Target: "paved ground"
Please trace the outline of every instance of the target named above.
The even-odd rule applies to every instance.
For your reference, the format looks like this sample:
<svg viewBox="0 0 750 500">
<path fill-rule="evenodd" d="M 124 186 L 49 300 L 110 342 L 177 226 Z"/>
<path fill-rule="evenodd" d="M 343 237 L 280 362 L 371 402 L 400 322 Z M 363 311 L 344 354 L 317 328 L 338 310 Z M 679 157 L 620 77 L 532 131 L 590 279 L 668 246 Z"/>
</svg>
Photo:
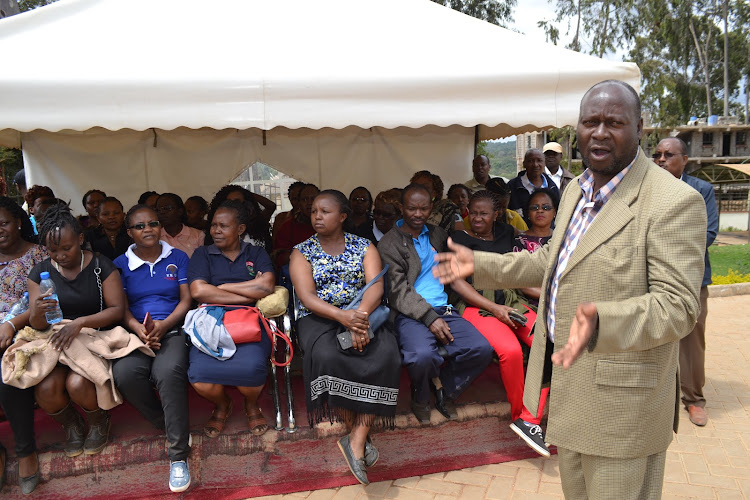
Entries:
<svg viewBox="0 0 750 500">
<path fill-rule="evenodd" d="M 720 246 L 724 245 L 745 244 L 750 243 L 750 232 L 746 231 L 739 231 L 735 232 L 720 232 L 717 236 L 715 243 Z"/>
<path fill-rule="evenodd" d="M 750 499 L 750 323 L 750 295 L 709 299 L 709 314 L 707 332 L 707 380 L 705 392 L 708 403 L 709 423 L 702 429 L 690 424 L 685 411 L 681 412 L 680 429 L 668 451 L 663 498 L 669 499 L 707 498 L 712 499 Z M 359 485 L 332 489 L 302 492 L 284 496 L 285 499 L 346 500 L 373 498 L 422 499 L 442 500 L 455 499 L 562 499 L 557 456 L 550 459 L 541 458 L 490 465 L 449 472 L 375 483 L 365 487 Z M 276 500 L 282 497 L 265 497 Z"/>
</svg>

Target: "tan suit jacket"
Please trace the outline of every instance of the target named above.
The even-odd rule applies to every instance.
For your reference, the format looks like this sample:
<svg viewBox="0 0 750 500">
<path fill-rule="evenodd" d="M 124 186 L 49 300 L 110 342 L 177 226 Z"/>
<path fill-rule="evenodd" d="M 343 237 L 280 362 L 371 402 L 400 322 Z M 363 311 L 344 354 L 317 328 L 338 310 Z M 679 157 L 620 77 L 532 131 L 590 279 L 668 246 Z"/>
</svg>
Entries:
<svg viewBox="0 0 750 500">
<path fill-rule="evenodd" d="M 577 306 L 580 302 L 595 302 L 599 316 L 599 327 L 587 351 L 567 370 L 555 366 L 552 372 L 547 442 L 584 454 L 623 458 L 643 457 L 666 450 L 676 429 L 676 412 L 679 399 L 678 358 L 679 340 L 691 331 L 699 312 L 699 293 L 703 271 L 706 223 L 705 205 L 699 193 L 650 161 L 641 150 L 636 161 L 581 239 L 560 279 L 558 291 L 554 349 L 558 350 L 566 344 Z M 545 247 L 533 254 L 526 252 L 502 255 L 475 253 L 475 287 L 480 288 L 543 286 L 543 290 L 526 379 L 524 403 L 533 415 L 537 412 L 545 358 L 547 330 L 546 289 L 567 227 L 582 193 L 576 180 L 563 194 L 553 236 Z"/>
</svg>

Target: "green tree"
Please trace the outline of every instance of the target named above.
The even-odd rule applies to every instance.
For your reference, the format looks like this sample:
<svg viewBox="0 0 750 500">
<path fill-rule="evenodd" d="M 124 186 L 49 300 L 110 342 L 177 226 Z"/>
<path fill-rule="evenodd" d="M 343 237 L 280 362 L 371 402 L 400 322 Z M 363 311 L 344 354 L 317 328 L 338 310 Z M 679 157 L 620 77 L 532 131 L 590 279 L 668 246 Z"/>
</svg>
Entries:
<svg viewBox="0 0 750 500">
<path fill-rule="evenodd" d="M 505 23 L 513 21 L 512 14 L 513 8 L 517 5 L 517 0 L 431 0 L 434 2 L 448 7 L 473 17 L 501 26 L 506 27 Z"/>
<path fill-rule="evenodd" d="M 19 8 L 21 12 L 25 12 L 53 3 L 58 0 L 19 0 L 18 2 Z"/>
<path fill-rule="evenodd" d="M 653 122 L 665 126 L 670 126 L 687 121 L 690 116 L 705 116 L 714 114 L 713 104 L 725 96 L 724 71 L 724 42 L 721 27 L 721 10 L 715 1 L 681 1 L 651 0 L 644 3 L 640 11 L 641 33 L 634 38 L 630 56 L 640 67 L 643 76 L 642 97 L 644 108 L 652 113 Z M 730 0 L 729 30 L 727 37 L 729 47 L 726 85 L 729 100 L 738 98 L 741 80 L 747 77 L 750 67 L 748 39 L 747 0 Z M 737 109 L 737 103 L 730 104 L 730 108 Z"/>
<path fill-rule="evenodd" d="M 576 51 L 582 51 L 584 37 L 591 42 L 588 52 L 601 58 L 607 53 L 614 52 L 619 49 L 623 41 L 630 40 L 636 32 L 638 25 L 637 5 L 635 0 L 555 0 L 556 22 L 567 23 L 566 36 L 573 32 L 572 40 L 566 47 Z M 548 40 L 556 44 L 560 39 L 560 31 L 550 20 L 542 20 L 537 24 L 545 30 Z"/>
</svg>

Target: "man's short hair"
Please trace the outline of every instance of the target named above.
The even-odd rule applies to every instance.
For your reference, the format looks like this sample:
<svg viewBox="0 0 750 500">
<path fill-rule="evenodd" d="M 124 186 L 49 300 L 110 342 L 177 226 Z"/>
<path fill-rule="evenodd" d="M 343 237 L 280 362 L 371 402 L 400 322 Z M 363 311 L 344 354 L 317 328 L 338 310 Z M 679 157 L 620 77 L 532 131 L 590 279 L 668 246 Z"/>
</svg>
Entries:
<svg viewBox="0 0 750 500">
<path fill-rule="evenodd" d="M 637 115 L 638 119 L 640 119 L 642 110 L 641 107 L 641 101 L 639 96 L 635 89 L 627 83 L 623 81 L 618 80 L 610 79 L 598 83 L 589 88 L 584 95 L 581 100 L 581 106 L 590 92 L 591 93 L 595 88 L 607 84 L 615 85 L 619 86 L 623 88 L 630 94 L 633 99 L 634 103 L 636 107 Z"/>
<path fill-rule="evenodd" d="M 662 140 L 662 141 L 667 140 L 672 140 L 677 141 L 681 151 L 682 156 L 688 156 L 688 147 L 684 140 L 678 137 L 667 137 L 663 139 Z"/>
</svg>

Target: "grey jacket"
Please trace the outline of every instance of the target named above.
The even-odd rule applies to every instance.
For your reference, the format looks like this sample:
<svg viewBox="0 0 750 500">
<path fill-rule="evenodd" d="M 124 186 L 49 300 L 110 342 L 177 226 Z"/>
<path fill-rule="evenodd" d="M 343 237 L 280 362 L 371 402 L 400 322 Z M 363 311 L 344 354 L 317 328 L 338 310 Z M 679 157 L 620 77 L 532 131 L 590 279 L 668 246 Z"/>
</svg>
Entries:
<svg viewBox="0 0 750 500">
<path fill-rule="evenodd" d="M 395 226 L 383 236 L 378 245 L 378 250 L 384 262 L 390 266 L 388 271 L 389 289 L 389 305 L 391 310 L 422 322 L 429 327 L 439 316 L 425 299 L 415 291 L 414 284 L 421 271 L 421 265 L 419 256 L 414 246 L 412 236 L 405 233 L 399 228 Z M 430 242 L 437 252 L 445 251 L 448 235 L 442 228 L 426 223 L 428 229 Z"/>
</svg>

